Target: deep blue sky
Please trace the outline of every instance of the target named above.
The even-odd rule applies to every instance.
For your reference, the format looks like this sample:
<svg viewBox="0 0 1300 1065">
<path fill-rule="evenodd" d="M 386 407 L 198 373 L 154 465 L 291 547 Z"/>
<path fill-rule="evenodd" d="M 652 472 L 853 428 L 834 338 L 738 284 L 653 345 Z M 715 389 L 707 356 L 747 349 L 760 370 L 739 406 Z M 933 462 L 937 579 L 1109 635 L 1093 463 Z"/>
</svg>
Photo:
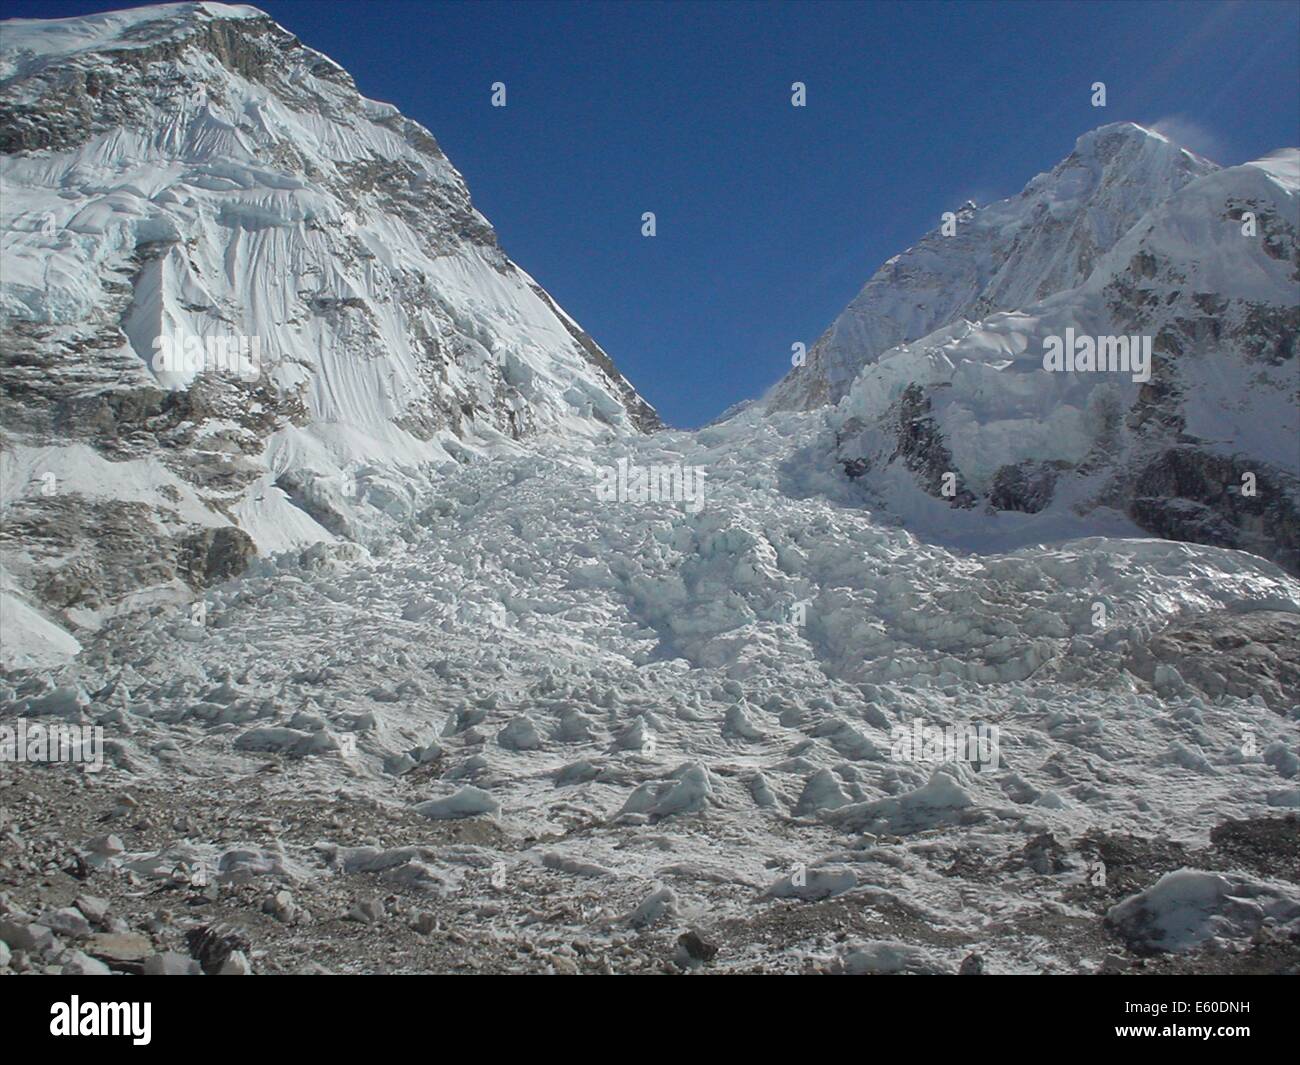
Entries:
<svg viewBox="0 0 1300 1065">
<path fill-rule="evenodd" d="M 1188 146 L 1228 165 L 1300 143 L 1300 5 L 1292 0 L 1257 2 L 1153 2 L 667 3 L 435 2 L 428 0 L 265 0 L 258 5 L 307 43 L 347 67 L 366 96 L 391 102 L 429 128 L 467 180 L 476 204 L 495 226 L 505 249 L 587 328 L 672 425 L 695 426 L 771 385 L 788 367 L 791 343 L 813 341 L 881 263 L 938 224 L 939 215 L 970 197 L 982 203 L 1011 194 L 1066 155 L 1079 133 L 1108 121 L 1170 122 Z M 138 5 L 89 0 L 0 0 L 5 17 L 60 17 Z M 798 79 L 808 86 L 808 107 L 790 107 L 790 84 Z M 506 82 L 508 107 L 490 107 L 490 85 Z M 1107 108 L 1090 107 L 1090 84 L 1107 84 Z M 658 236 L 640 236 L 643 211 L 657 213 Z"/>
</svg>

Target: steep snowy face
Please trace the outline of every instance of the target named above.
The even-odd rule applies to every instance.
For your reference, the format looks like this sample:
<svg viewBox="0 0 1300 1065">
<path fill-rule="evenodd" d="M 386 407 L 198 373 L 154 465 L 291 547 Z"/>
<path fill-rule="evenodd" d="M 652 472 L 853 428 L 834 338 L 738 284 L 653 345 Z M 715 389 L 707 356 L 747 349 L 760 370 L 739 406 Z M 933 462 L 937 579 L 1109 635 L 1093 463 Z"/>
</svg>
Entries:
<svg viewBox="0 0 1300 1065">
<path fill-rule="evenodd" d="M 965 204 L 947 228 L 941 225 L 912 247 L 883 265 L 807 354 L 806 364 L 793 368 L 767 398 L 768 409 L 807 410 L 840 401 L 861 369 L 891 348 L 962 320 L 978 320 L 996 311 L 1019 308 L 1083 282 L 1101 257 L 1148 211 L 1190 181 L 1215 170 L 1215 165 L 1132 123 L 1116 123 L 1080 136 L 1072 153 L 1049 173 L 1037 175 L 1017 196 L 983 207 Z"/>
<path fill-rule="evenodd" d="M 590 435 L 608 428 L 653 428 L 656 418 L 598 348 L 501 250 L 488 222 L 472 207 L 464 182 L 426 131 L 388 106 L 360 97 L 348 74 L 252 8 L 190 3 L 57 23 L 17 22 L 5 27 L 1 72 L 6 228 L 11 234 L 2 304 L 9 321 L 40 329 L 45 342 L 80 342 L 165 391 L 186 390 L 198 375 L 192 360 L 154 369 L 157 337 L 258 337 L 250 377 L 302 402 L 308 422 L 346 425 L 354 438 L 334 448 L 364 458 L 430 454 L 435 436 L 520 438 L 543 429 Z"/>
<path fill-rule="evenodd" d="M 246 556 L 343 536 L 365 540 L 366 530 L 410 513 L 430 469 L 477 454 L 510 451 L 546 435 L 578 442 L 656 429 L 658 418 L 593 340 L 499 246 L 492 228 L 472 205 L 464 182 L 427 131 L 391 106 L 363 98 L 347 73 L 254 8 L 196 2 L 57 21 L 11 20 L 0 34 L 0 227 L 2 231 L 0 452 L 9 540 L 3 584 L 88 622 L 143 588 L 199 583 L 240 569 Z M 103 532 L 94 545 L 83 540 L 88 527 Z"/>
<path fill-rule="evenodd" d="M 1161 537 L 1246 549 L 1300 571 L 1300 399 L 1297 351 L 1300 335 L 1300 153 L 1292 148 L 1255 163 L 1211 172 L 1187 184 L 1147 212 L 1096 262 L 1088 279 L 1074 287 L 973 322 L 961 321 L 885 352 L 863 369 L 832 419 L 838 429 L 836 456 L 850 475 L 909 518 L 910 527 L 959 535 L 1043 537 L 1083 513 L 1123 534 L 1125 522 Z"/>
</svg>

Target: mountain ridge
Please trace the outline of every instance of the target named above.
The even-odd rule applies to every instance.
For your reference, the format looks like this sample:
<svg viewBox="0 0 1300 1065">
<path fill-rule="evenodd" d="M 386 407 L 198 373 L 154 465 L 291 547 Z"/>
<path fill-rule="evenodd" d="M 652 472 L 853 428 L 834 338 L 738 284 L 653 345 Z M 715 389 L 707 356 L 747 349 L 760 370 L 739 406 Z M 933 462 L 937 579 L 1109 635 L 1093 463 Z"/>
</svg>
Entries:
<svg viewBox="0 0 1300 1065">
<path fill-rule="evenodd" d="M 1129 121 L 1101 126 L 1078 137 L 1073 151 L 1050 171 L 1034 176 L 1017 195 L 978 208 L 969 202 L 954 213 L 955 232 L 945 236 L 941 224 L 909 248 L 887 260 L 809 350 L 805 364 L 792 369 L 766 396 L 767 409 L 809 409 L 842 399 L 860 368 L 884 351 L 961 319 L 977 319 L 997 310 L 1008 310 L 1078 284 L 1087 277 L 1097 256 L 1109 248 L 1145 211 L 1189 180 L 1218 166 Z"/>
</svg>

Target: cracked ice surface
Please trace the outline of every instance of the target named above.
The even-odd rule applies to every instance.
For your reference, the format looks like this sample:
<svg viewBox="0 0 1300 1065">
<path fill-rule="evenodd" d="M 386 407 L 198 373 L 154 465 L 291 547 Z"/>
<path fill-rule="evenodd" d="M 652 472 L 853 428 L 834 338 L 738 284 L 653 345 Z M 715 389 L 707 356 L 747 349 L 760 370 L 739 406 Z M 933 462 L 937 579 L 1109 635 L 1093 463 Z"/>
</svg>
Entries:
<svg viewBox="0 0 1300 1065">
<path fill-rule="evenodd" d="M 285 770 L 265 785 L 292 798 L 346 794 L 436 819 L 492 817 L 503 832 L 475 861 L 543 871 L 556 897 L 599 890 L 606 911 L 596 927 L 739 916 L 792 899 L 848 898 L 867 907 L 894 904 L 972 949 L 1000 936 L 1005 971 L 1071 967 L 1027 930 L 1008 952 L 1006 932 L 1050 904 L 1065 918 L 1078 913 L 1065 888 L 1084 883 L 1084 862 L 1050 886 L 1008 860 L 1044 831 L 1068 841 L 1095 826 L 1203 845 L 1214 824 L 1295 805 L 1296 709 L 1198 692 L 1169 667 L 1149 686 L 1124 668 L 1131 651 L 1174 618 L 1255 608 L 1300 611 L 1300 582 L 1247 553 L 1151 540 L 1083 538 L 996 555 L 962 554 L 876 521 L 844 485 L 799 482 L 786 460 L 820 428 L 815 416 L 783 415 L 619 442 L 578 456 L 562 448 L 448 469 L 419 517 L 352 558 L 320 548 L 261 562 L 250 575 L 208 592 L 205 626 L 179 607 L 116 621 L 91 637 L 79 661 L 10 688 L 11 709 L 105 724 L 111 764 L 142 774 L 217 780 L 280 759 Z M 707 471 L 705 506 L 597 501 L 597 468 L 626 457 L 639 466 L 679 463 Z M 919 719 L 929 726 L 982 721 L 1000 731 L 998 766 L 919 763 L 891 758 L 892 732 Z M 381 872 L 388 883 L 456 885 L 443 854 L 414 837 L 404 851 L 348 851 L 350 867 Z M 891 944 L 875 945 L 848 966 L 907 967 Z M 318 853 L 284 855 L 307 876 L 333 875 Z M 956 862 L 1004 871 L 977 881 L 947 874 Z M 1094 626 L 1093 603 L 1106 603 L 1107 624 Z"/>
</svg>

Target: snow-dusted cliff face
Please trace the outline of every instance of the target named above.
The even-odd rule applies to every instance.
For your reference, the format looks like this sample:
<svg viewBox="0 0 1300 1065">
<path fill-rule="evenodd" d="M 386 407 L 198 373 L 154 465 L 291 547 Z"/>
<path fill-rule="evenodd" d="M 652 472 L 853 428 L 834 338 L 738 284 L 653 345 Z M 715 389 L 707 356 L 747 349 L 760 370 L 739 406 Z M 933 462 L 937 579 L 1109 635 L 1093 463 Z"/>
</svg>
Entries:
<svg viewBox="0 0 1300 1065">
<path fill-rule="evenodd" d="M 4 584 L 88 624 L 147 590 L 192 585 L 239 570 L 247 556 L 342 537 L 366 540 L 366 532 L 427 505 L 428 473 L 442 463 L 516 448 L 541 435 L 581 441 L 657 428 L 658 418 L 593 340 L 506 254 L 432 135 L 392 107 L 362 97 L 348 74 L 254 8 L 197 2 L 64 20 L 6 22 L 0 32 L 0 211 L 4 264 L 0 295 L 0 453 L 8 535 Z"/>
<path fill-rule="evenodd" d="M 1300 572 L 1300 241 L 1300 153 L 1291 148 L 1249 165 L 1217 169 L 1135 125 L 1109 126 L 1080 138 L 1074 155 L 1014 200 L 958 216 L 955 236 L 932 235 L 882 270 L 773 396 L 771 405 L 839 403 L 828 416 L 835 432 L 834 457 L 867 492 L 919 532 L 989 545 L 1057 535 L 1062 527 L 1123 535 L 1141 531 L 1171 539 L 1247 549 Z M 1107 351 L 1105 370 L 1045 363 L 1047 352 L 1077 340 Z M 1119 337 L 1134 353 L 1124 367 Z"/>
</svg>

